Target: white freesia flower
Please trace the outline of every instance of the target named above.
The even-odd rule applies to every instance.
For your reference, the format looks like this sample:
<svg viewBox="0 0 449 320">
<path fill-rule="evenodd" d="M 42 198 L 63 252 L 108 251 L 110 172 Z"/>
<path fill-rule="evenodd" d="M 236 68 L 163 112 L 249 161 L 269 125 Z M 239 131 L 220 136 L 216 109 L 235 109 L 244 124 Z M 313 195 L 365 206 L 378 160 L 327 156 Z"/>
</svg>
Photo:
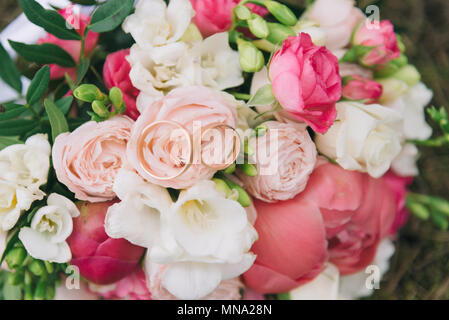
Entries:
<svg viewBox="0 0 449 320">
<path fill-rule="evenodd" d="M 404 119 L 403 126 L 404 138 L 409 139 L 415 139 L 424 140 L 429 138 L 432 134 L 432 129 L 426 121 L 424 108 L 431 102 L 433 95 L 432 91 L 427 88 L 423 83 L 418 83 L 418 84 L 410 88 L 406 93 L 396 100 L 386 105 L 387 106 L 400 113 Z"/>
<path fill-rule="evenodd" d="M 381 176 L 389 170 L 392 162 L 398 155 L 402 148 L 401 144 L 402 140 L 401 127 L 402 129 L 402 119 L 398 113 L 386 107 L 379 105 L 366 105 L 354 102 L 337 102 L 338 119 L 325 135 L 317 134 L 315 141 L 319 151 L 325 155 L 333 159 L 346 170 L 355 170 L 363 172 L 368 172 L 372 177 L 377 178 Z"/>
<path fill-rule="evenodd" d="M 49 158 L 51 152 L 51 148 L 46 135 L 38 134 L 31 137 L 23 144 L 12 145 L 0 151 L 0 230 L 7 231 L 14 227 L 19 218 L 21 213 L 29 209 L 34 200 L 42 200 L 45 194 L 38 188 L 47 182 L 47 177 L 50 164 Z"/>
<path fill-rule="evenodd" d="M 334 264 L 328 263 L 326 268 L 314 279 L 310 282 L 295 289 L 290 292 L 290 300 L 338 300 L 340 277 L 339 270 Z"/>
<path fill-rule="evenodd" d="M 245 209 L 236 201 L 227 199 L 216 189 L 213 181 L 202 181 L 189 189 L 181 192 L 176 203 L 173 203 L 166 189 L 145 182 L 133 172 L 122 170 L 117 177 L 115 185 L 116 192 L 122 202 L 109 208 L 105 222 L 106 233 L 113 238 L 124 238 L 137 245 L 148 248 L 147 259 L 154 263 L 168 265 L 162 276 L 162 284 L 173 295 L 181 299 L 199 299 L 209 294 L 224 280 L 235 278 L 250 268 L 256 258 L 249 251 L 258 234 L 248 221 Z"/>
<path fill-rule="evenodd" d="M 419 152 L 417 147 L 413 144 L 408 143 L 404 145 L 404 146 L 401 152 L 394 160 L 391 167 L 392 169 L 397 175 L 405 177 L 416 176 L 420 173 L 417 166 L 417 161 L 419 157 Z"/>
<path fill-rule="evenodd" d="M 188 28 L 192 18 L 195 14 L 189 0 L 172 0 L 168 6 L 163 0 L 140 0 L 137 4 L 134 13 L 126 18 L 122 26 L 124 31 L 131 34 L 138 45 L 145 50 L 156 49 L 151 52 L 156 52 L 161 47 L 175 43 L 182 37 Z"/>
<path fill-rule="evenodd" d="M 30 227 L 22 227 L 19 233 L 19 238 L 27 251 L 33 258 L 59 263 L 65 263 L 70 261 L 71 257 L 71 252 L 66 240 L 71 235 L 73 228 L 73 223 L 72 219 L 80 215 L 79 211 L 74 203 L 59 194 L 54 193 L 49 195 L 47 202 L 47 206 L 40 208 L 35 214 L 32 220 Z"/>
</svg>

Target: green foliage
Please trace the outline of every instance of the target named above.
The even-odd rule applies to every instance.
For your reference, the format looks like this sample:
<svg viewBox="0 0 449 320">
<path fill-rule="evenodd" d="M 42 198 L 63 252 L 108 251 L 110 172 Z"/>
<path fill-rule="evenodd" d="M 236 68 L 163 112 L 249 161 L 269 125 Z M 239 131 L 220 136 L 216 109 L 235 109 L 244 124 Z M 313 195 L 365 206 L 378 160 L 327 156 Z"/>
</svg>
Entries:
<svg viewBox="0 0 449 320">
<path fill-rule="evenodd" d="M 22 90 L 22 85 L 21 78 L 20 74 L 18 70 L 15 66 L 13 61 L 0 42 L 0 78 L 12 88 L 20 94 Z"/>
<path fill-rule="evenodd" d="M 31 45 L 10 40 L 9 41 L 11 47 L 20 55 L 25 59 L 31 62 L 34 62 L 38 64 L 55 64 L 59 65 L 63 67 L 75 67 L 76 64 L 72 57 L 64 50 L 60 47 L 56 45 L 48 43 L 44 43 L 40 45 Z"/>
<path fill-rule="evenodd" d="M 95 32 L 106 32 L 111 31 L 120 25 L 122 22 L 129 14 L 133 8 L 134 0 L 109 0 L 103 4 L 97 9 L 93 15 L 91 22 L 88 28 Z"/>
</svg>

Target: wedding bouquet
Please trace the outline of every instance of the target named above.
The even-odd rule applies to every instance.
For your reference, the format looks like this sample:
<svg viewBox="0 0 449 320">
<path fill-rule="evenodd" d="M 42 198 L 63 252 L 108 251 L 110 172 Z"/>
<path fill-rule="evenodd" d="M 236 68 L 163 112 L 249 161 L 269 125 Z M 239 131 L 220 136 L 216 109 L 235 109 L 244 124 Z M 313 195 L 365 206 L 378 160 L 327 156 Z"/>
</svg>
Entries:
<svg viewBox="0 0 449 320">
<path fill-rule="evenodd" d="M 432 119 L 440 124 L 444 135 L 431 139 L 432 129 L 426 122 L 424 109 L 432 99 L 432 93 L 420 80 L 418 69 L 408 63 L 404 45 L 391 22 L 367 16 L 350 0 L 317 0 L 293 7 L 271 0 L 108 0 L 49 1 L 18 0 L 24 14 L 3 33 L 0 49 L 1 104 L 0 117 L 0 208 L 1 298 L 11 299 L 352 299 L 370 295 L 377 288 L 394 252 L 393 240 L 411 212 L 423 219 L 432 218 L 441 229 L 448 228 L 449 204 L 442 199 L 406 191 L 418 172 L 416 164 L 419 154 L 416 145 L 442 146 L 448 143 L 449 127 L 446 111 L 429 108 Z"/>
</svg>

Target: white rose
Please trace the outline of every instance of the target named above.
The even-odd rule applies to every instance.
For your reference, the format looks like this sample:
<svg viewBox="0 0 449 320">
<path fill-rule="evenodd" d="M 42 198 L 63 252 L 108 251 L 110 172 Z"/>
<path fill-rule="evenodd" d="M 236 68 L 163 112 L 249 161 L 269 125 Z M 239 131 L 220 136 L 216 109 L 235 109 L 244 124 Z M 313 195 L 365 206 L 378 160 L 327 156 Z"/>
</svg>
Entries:
<svg viewBox="0 0 449 320">
<path fill-rule="evenodd" d="M 71 257 L 71 252 L 66 240 L 71 235 L 73 228 L 73 223 L 72 218 L 78 217 L 80 213 L 75 204 L 68 199 L 58 194 L 52 193 L 47 200 L 47 206 L 40 208 L 35 214 L 32 220 L 30 227 L 22 227 L 19 233 L 19 238 L 27 251 L 33 258 L 59 263 L 65 263 L 70 261 Z"/>
<path fill-rule="evenodd" d="M 402 119 L 398 113 L 390 109 L 380 105 L 375 104 L 371 105 L 366 105 L 354 102 L 339 102 L 336 107 L 338 114 L 338 118 L 326 134 L 317 134 L 315 141 L 318 149 L 321 153 L 334 160 L 346 170 L 355 170 L 363 172 L 368 172 L 373 178 L 378 178 L 388 171 L 392 162 L 400 152 L 402 148 L 401 144 L 402 138 Z"/>
<path fill-rule="evenodd" d="M 142 48 L 147 50 L 154 49 L 153 52 L 157 51 L 159 47 L 166 46 L 178 41 L 184 34 L 188 28 L 192 18 L 195 14 L 189 0 L 172 0 L 168 6 L 163 0 L 140 0 L 137 4 L 134 13 L 126 18 L 122 26 L 124 31 L 131 34 L 138 45 Z"/>
<path fill-rule="evenodd" d="M 23 212 L 29 209 L 34 201 L 43 199 L 45 194 L 39 188 L 46 183 L 49 169 L 51 148 L 46 135 L 38 134 L 31 137 L 23 144 L 12 145 L 0 151 L 0 230 L 6 231 L 12 229 Z"/>
<path fill-rule="evenodd" d="M 117 177 L 114 188 L 122 202 L 109 208 L 105 221 L 106 233 L 113 238 L 124 238 L 137 245 L 148 248 L 147 259 L 154 263 L 167 265 L 162 277 L 162 284 L 171 294 L 181 299 L 199 299 L 211 293 L 224 280 L 235 278 L 250 268 L 256 258 L 249 251 L 258 234 L 248 221 L 245 209 L 236 201 L 226 199 L 222 193 L 216 190 L 213 181 L 202 181 L 191 188 L 180 193 L 177 203 L 173 203 L 166 189 L 145 182 L 133 172 L 122 170 Z"/>
<path fill-rule="evenodd" d="M 404 119 L 403 126 L 404 138 L 409 139 L 427 140 L 432 134 L 432 129 L 426 121 L 424 108 L 431 102 L 433 95 L 432 91 L 427 88 L 423 83 L 418 83 L 418 84 L 410 88 L 404 95 L 392 102 L 386 105 L 387 106 L 400 113 Z"/>
</svg>

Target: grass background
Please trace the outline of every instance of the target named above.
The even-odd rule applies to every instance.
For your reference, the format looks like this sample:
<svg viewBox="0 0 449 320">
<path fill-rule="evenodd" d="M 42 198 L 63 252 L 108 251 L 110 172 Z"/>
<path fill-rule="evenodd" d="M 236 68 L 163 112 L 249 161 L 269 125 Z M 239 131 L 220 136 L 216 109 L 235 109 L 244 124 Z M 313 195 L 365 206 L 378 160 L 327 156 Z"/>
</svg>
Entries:
<svg viewBox="0 0 449 320">
<path fill-rule="evenodd" d="M 422 74 L 423 81 L 434 91 L 433 105 L 449 107 L 449 0 L 358 0 L 358 5 L 363 9 L 370 5 L 378 5 L 380 9 L 381 19 L 390 19 L 394 24 L 397 32 L 402 36 L 407 48 L 407 55 L 411 63 L 417 66 Z M 396 253 L 391 262 L 391 267 L 372 299 L 449 299 L 449 232 L 438 231 L 430 222 L 422 222 L 412 216 L 407 225 L 401 232 L 396 242 Z M 442 196 L 449 200 L 449 149 L 435 149 L 421 148 L 422 157 L 419 162 L 421 175 L 415 182 L 412 188 L 417 192 Z M 16 0 L 1 0 L 0 7 L 0 30 L 17 16 L 21 11 Z M 304 1 L 298 0 L 283 0 L 295 4 Z M 435 127 L 435 134 L 440 133 Z"/>
</svg>

